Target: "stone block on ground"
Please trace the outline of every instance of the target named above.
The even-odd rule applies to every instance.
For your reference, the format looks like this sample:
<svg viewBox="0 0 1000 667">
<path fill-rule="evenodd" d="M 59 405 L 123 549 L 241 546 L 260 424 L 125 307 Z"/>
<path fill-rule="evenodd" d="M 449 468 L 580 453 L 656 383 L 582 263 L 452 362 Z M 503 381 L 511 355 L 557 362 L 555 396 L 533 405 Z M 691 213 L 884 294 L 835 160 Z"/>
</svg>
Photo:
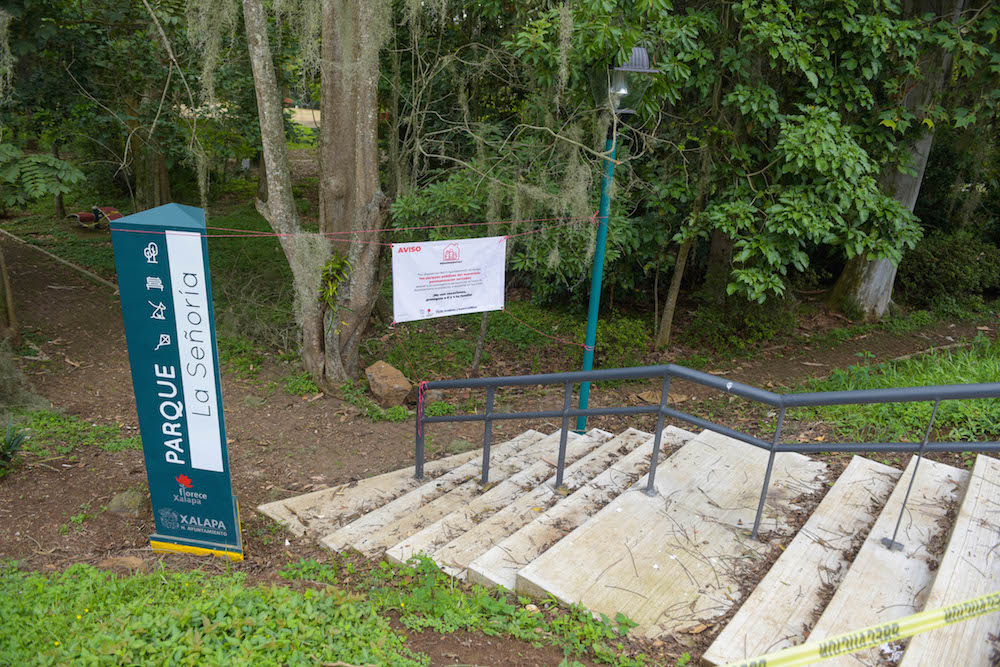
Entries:
<svg viewBox="0 0 1000 667">
<path fill-rule="evenodd" d="M 372 392 L 382 408 L 389 408 L 402 404 L 411 390 L 411 385 L 400 371 L 380 359 L 366 369 L 366 375 Z"/>
<path fill-rule="evenodd" d="M 149 494 L 144 488 L 131 488 L 114 496 L 108 504 L 108 511 L 115 514 L 136 518 L 142 515 L 147 509 L 150 503 Z"/>
</svg>

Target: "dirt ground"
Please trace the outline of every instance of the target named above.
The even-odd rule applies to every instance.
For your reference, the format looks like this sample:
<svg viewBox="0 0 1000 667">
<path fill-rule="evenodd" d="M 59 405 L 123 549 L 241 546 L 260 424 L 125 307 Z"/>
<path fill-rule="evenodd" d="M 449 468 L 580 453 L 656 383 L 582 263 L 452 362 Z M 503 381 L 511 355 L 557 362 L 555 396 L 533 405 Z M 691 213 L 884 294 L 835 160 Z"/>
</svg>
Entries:
<svg viewBox="0 0 1000 667">
<path fill-rule="evenodd" d="M 327 395 L 313 401 L 279 391 L 267 397 L 260 381 L 243 380 L 225 369 L 223 387 L 229 454 L 235 492 L 240 501 L 247 561 L 236 566 L 258 581 L 275 581 L 277 570 L 293 559 L 325 555 L 311 540 L 292 537 L 254 510 L 263 503 L 413 464 L 414 423 L 369 422 L 348 404 Z M 137 422 L 119 301 L 112 288 L 94 283 L 32 249 L 0 237 L 11 273 L 21 322 L 50 362 L 25 362 L 24 369 L 36 391 L 56 407 L 93 423 L 116 425 L 124 435 L 136 435 Z M 0 480 L 0 559 L 16 559 L 29 569 L 61 569 L 75 562 L 100 563 L 111 557 L 136 556 L 149 559 L 148 537 L 153 531 L 151 511 L 131 520 L 104 511 L 80 523 L 70 521 L 86 507 L 99 508 L 121 491 L 146 484 L 142 452 L 77 447 L 74 459 L 59 457 L 41 461 L 26 457 L 26 464 Z M 722 365 L 709 371 L 760 387 L 786 386 L 857 362 L 856 353 L 865 349 L 881 361 L 975 336 L 976 323 L 943 324 L 904 335 L 876 332 L 847 341 L 833 349 L 807 346 L 775 346 L 748 360 Z M 435 664 L 558 664 L 562 651 L 468 633 L 445 636 L 425 632 L 410 636 L 410 648 L 430 654 Z M 444 456 L 482 441 L 482 426 L 475 424 L 436 424 L 428 428 L 431 457 Z M 560 407 L 561 388 L 548 391 L 530 390 L 506 398 L 506 407 L 524 410 Z M 636 394 L 655 388 L 649 385 L 594 389 L 591 405 L 634 404 Z M 653 419 L 602 418 L 588 423 L 616 433 L 629 425 L 652 430 Z M 553 432 L 558 423 L 496 423 L 494 443 L 530 427 Z M 817 332 L 846 324 L 833 316 L 821 314 L 802 324 L 802 333 Z M 693 413 L 708 392 L 678 385 Z M 289 368 L 268 362 L 259 380 L 278 379 Z M 669 361 L 671 354 L 646 360 L 654 364 Z"/>
</svg>

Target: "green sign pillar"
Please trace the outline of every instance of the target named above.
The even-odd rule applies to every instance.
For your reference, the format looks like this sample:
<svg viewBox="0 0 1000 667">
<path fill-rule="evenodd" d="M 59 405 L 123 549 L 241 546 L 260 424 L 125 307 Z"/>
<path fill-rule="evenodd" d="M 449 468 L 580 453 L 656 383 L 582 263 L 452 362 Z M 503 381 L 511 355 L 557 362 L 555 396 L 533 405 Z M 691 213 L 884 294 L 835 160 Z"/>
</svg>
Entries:
<svg viewBox="0 0 1000 667">
<path fill-rule="evenodd" d="M 226 442 L 205 230 L 205 215 L 201 209 L 169 203 L 110 223 L 132 377 L 156 530 L 150 541 L 154 550 L 223 555 L 235 560 L 243 559 L 238 507 L 232 489 Z"/>
</svg>

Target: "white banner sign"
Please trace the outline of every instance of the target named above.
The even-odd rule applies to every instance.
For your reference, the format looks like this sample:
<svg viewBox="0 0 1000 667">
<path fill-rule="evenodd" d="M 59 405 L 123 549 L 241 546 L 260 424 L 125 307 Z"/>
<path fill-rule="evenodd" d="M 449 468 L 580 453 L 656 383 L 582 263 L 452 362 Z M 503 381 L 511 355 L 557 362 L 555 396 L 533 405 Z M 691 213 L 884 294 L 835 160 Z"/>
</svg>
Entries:
<svg viewBox="0 0 1000 667">
<path fill-rule="evenodd" d="M 393 302 L 394 321 L 400 322 L 503 309 L 504 302 L 506 237 L 489 237 L 444 241 L 392 244 Z"/>
</svg>

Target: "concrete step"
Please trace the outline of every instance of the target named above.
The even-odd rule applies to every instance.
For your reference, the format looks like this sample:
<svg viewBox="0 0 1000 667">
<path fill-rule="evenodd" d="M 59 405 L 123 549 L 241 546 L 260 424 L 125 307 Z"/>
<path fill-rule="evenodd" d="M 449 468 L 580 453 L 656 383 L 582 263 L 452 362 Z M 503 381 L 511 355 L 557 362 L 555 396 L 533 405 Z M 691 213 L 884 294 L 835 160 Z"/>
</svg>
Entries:
<svg viewBox="0 0 1000 667">
<path fill-rule="evenodd" d="M 920 462 L 909 498 L 897 541 L 903 544 L 902 550 L 889 550 L 880 540 L 892 536 L 918 458 L 912 458 L 843 579 L 813 628 L 809 637 L 812 642 L 869 626 L 888 622 L 923 610 L 933 578 L 938 556 L 933 555 L 950 529 L 949 509 L 962 495 L 968 483 L 969 472 L 927 459 Z M 827 660 L 824 665 L 854 667 L 859 664 L 882 665 L 879 647 Z"/>
<path fill-rule="evenodd" d="M 464 466 L 416 489 L 322 538 L 321 543 L 335 551 L 352 549 L 368 556 L 375 556 L 396 543 L 403 537 L 416 532 L 469 501 L 482 490 L 479 479 L 481 468 L 476 464 L 470 471 L 463 470 Z M 560 436 L 557 432 L 512 451 L 491 451 L 490 484 L 495 484 L 543 459 L 554 462 L 558 450 Z M 582 437 L 570 431 L 567 440 L 571 444 Z"/>
<path fill-rule="evenodd" d="M 942 558 L 928 596 L 925 607 L 932 609 L 1000 591 L 1000 556 L 997 545 L 1000 540 L 1000 461 L 980 454 L 977 459 L 945 553 Z M 964 621 L 916 636 L 909 643 L 899 667 L 917 667 L 923 665 L 990 665 L 1000 649 L 1000 616 L 994 613 Z"/>
<path fill-rule="evenodd" d="M 795 537 L 702 657 L 702 662 L 714 665 L 734 663 L 802 643 L 808 635 L 815 611 L 822 608 L 824 590 L 839 582 L 849 567 L 848 557 L 854 539 L 870 530 L 902 472 L 856 455 Z"/>
<path fill-rule="evenodd" d="M 571 494 L 524 525 L 468 564 L 467 577 L 470 582 L 488 586 L 502 586 L 510 590 L 515 589 L 517 572 L 635 483 L 644 485 L 646 478 L 644 473 L 648 468 L 653 445 L 653 437 L 630 428 L 621 435 L 644 436 L 642 444 Z M 694 438 L 696 434 L 669 425 L 663 433 L 661 456 L 665 458 L 674 450 Z"/>
<path fill-rule="evenodd" d="M 387 552 L 387 557 L 396 562 L 404 562 L 418 553 L 431 554 L 441 569 L 451 575 L 464 580 L 466 566 L 473 560 L 553 504 L 564 498 L 592 478 L 610 466 L 651 436 L 631 429 L 617 437 L 611 438 L 566 468 L 562 488 L 554 489 L 555 477 L 550 466 L 544 467 L 531 476 L 531 486 L 523 484 L 519 479 L 524 473 L 515 476 L 478 497 L 467 505 L 396 545 Z"/>
<path fill-rule="evenodd" d="M 368 539 L 367 543 L 386 549 L 386 557 L 393 562 L 404 563 L 420 552 L 428 554 L 434 549 L 434 543 L 443 544 L 475 524 L 477 518 L 486 516 L 532 490 L 546 479 L 555 468 L 558 457 L 559 433 L 552 435 L 551 448 L 545 452 L 526 454 L 508 460 L 501 467 L 508 466 L 499 474 L 500 478 L 485 488 L 481 487 L 478 480 L 471 480 L 433 502 L 422 507 L 391 527 Z M 612 438 L 612 434 L 595 429 L 578 438 L 574 432 L 567 442 L 566 460 L 567 466 L 588 455 Z M 514 472 L 504 478 L 508 471 Z"/>
<path fill-rule="evenodd" d="M 620 611 L 637 623 L 636 633 L 655 638 L 706 622 L 727 613 L 740 600 L 740 572 L 763 558 L 770 544 L 749 539 L 768 456 L 768 452 L 706 430 L 657 467 L 655 498 L 638 489 L 626 492 L 517 573 L 516 592 L 555 598 L 566 604 L 579 603 L 594 612 L 615 616 Z M 762 530 L 767 534 L 789 534 L 789 520 L 799 498 L 819 491 L 828 466 L 797 454 L 785 453 L 777 455 Z"/>
<path fill-rule="evenodd" d="M 423 484 L 470 462 L 481 461 L 483 451 L 479 449 L 424 463 L 425 480 L 415 479 L 415 467 L 410 467 L 261 505 L 256 509 L 281 524 L 297 536 L 308 534 L 319 536 L 327 534 L 367 512 L 383 505 Z"/>
<path fill-rule="evenodd" d="M 482 450 L 478 450 L 478 456 L 433 478 L 426 475 L 423 481 L 414 480 L 415 484 L 389 501 L 370 508 L 363 512 L 345 516 L 344 520 L 335 522 L 333 530 L 323 533 L 323 538 L 346 528 L 360 519 L 369 518 L 370 525 L 379 527 L 391 521 L 402 501 L 416 491 L 431 497 L 442 495 L 469 479 L 481 475 Z M 537 431 L 529 430 L 491 449 L 491 463 L 501 458 L 515 454 L 541 441 L 546 435 Z M 344 496 L 351 498 L 348 502 L 351 507 L 356 507 L 362 503 L 366 494 L 361 493 L 361 500 L 354 500 L 354 489 L 348 489 Z M 330 513 L 334 513 L 336 508 L 330 508 Z"/>
</svg>

